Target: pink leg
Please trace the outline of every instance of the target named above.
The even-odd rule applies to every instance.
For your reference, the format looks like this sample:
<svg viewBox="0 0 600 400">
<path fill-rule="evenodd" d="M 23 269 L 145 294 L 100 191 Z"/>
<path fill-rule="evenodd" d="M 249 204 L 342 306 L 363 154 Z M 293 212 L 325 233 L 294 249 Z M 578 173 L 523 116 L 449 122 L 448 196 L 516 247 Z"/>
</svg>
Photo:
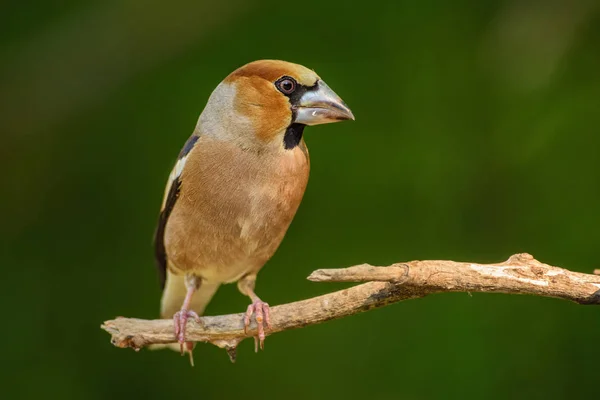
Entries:
<svg viewBox="0 0 600 400">
<path fill-rule="evenodd" d="M 193 366 L 192 350 L 193 348 L 193 342 L 185 342 L 185 333 L 187 322 L 190 317 L 194 318 L 200 324 L 200 319 L 197 313 L 189 309 L 190 304 L 194 293 L 198 290 L 200 284 L 200 280 L 197 276 L 189 275 L 185 277 L 185 282 L 187 290 L 186 296 L 180 310 L 174 314 L 173 318 L 174 326 L 174 334 L 180 344 L 180 349 L 182 356 L 184 353 L 184 343 L 185 345 L 185 351 L 190 352 L 190 361 Z"/>
<path fill-rule="evenodd" d="M 258 348 L 264 349 L 264 342 L 266 337 L 265 326 L 271 331 L 270 312 L 269 304 L 261 300 L 254 292 L 256 277 L 256 275 L 247 275 L 238 282 L 238 289 L 244 294 L 251 298 L 252 302 L 248 307 L 244 319 L 244 330 L 246 334 L 251 321 L 252 316 L 254 313 L 257 325 L 257 335 L 255 338 L 255 351 L 258 351 Z"/>
<path fill-rule="evenodd" d="M 271 331 L 270 316 L 270 311 L 269 304 L 257 298 L 248 307 L 244 319 L 244 329 L 246 333 L 251 321 L 251 318 L 254 313 L 257 324 L 258 335 L 255 339 L 255 351 L 257 351 L 260 343 L 260 349 L 264 349 L 264 342 L 266 337 L 265 330 L 265 325 Z"/>
</svg>

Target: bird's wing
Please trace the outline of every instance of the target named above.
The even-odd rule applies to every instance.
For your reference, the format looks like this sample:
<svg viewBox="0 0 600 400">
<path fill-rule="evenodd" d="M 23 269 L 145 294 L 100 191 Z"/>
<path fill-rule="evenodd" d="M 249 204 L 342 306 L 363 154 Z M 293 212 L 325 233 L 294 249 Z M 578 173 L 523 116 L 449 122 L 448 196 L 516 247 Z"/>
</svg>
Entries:
<svg viewBox="0 0 600 400">
<path fill-rule="evenodd" d="M 168 261 L 164 241 L 165 228 L 170 215 L 177 201 L 181 187 L 181 182 L 180 177 L 183 170 L 189 154 L 199 138 L 198 134 L 193 134 L 186 142 L 179 155 L 176 163 L 170 175 L 166 186 L 158 222 L 154 237 L 155 257 L 157 264 L 160 286 L 164 289 L 166 279 L 167 263 Z"/>
</svg>

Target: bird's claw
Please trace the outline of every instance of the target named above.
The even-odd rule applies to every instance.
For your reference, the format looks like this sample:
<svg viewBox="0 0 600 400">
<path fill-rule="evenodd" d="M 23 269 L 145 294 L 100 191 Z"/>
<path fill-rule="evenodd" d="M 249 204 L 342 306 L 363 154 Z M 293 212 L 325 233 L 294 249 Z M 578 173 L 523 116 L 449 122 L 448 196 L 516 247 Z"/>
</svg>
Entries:
<svg viewBox="0 0 600 400">
<path fill-rule="evenodd" d="M 270 309 L 268 303 L 257 300 L 248 306 L 244 319 L 244 331 L 246 334 L 251 321 L 252 316 L 254 313 L 257 326 L 258 335 L 254 337 L 255 341 L 255 351 L 257 351 L 260 344 L 260 349 L 264 349 L 264 341 L 266 337 L 265 330 L 265 325 L 270 330 L 272 329 L 270 321 Z"/>
<path fill-rule="evenodd" d="M 176 338 L 180 345 L 180 349 L 182 356 L 184 353 L 184 343 L 185 345 L 185 350 L 191 354 L 191 351 L 193 347 L 193 342 L 185 342 L 185 334 L 187 322 L 190 317 L 194 319 L 197 323 L 201 323 L 199 315 L 195 312 L 191 310 L 180 310 L 174 314 L 173 318 L 174 328 L 174 333 Z"/>
</svg>

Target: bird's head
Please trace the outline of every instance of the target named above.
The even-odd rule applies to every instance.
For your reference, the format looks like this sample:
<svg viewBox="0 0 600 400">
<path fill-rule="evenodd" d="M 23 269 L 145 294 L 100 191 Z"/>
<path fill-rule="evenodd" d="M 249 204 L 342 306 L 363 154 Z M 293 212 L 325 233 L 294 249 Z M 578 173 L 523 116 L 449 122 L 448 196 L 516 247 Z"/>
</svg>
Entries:
<svg viewBox="0 0 600 400">
<path fill-rule="evenodd" d="M 244 147 L 282 147 L 288 149 L 294 147 L 301 141 L 304 126 L 336 122 L 350 119 L 355 120 L 352 112 L 340 98 L 314 71 L 300 65 L 276 60 L 260 60 L 242 66 L 229 75 L 213 92 L 200 118 L 198 126 L 201 132 L 228 140 L 232 140 Z"/>
</svg>

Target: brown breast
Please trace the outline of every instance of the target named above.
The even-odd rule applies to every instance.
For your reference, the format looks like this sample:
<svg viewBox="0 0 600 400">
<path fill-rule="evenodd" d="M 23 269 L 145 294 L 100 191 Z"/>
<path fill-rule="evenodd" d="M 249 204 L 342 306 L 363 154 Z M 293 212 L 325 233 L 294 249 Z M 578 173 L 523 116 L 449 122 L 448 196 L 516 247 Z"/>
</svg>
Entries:
<svg viewBox="0 0 600 400">
<path fill-rule="evenodd" d="M 309 170 L 308 154 L 303 143 L 292 150 L 259 153 L 243 150 L 238 146 L 206 137 L 201 137 L 187 161 L 181 177 L 181 189 L 180 194 L 167 223 L 165 233 L 165 245 L 170 269 L 176 273 L 194 273 L 209 281 L 222 282 L 235 281 L 248 272 L 257 272 L 274 253 L 279 245 L 297 210 L 307 185 Z"/>
</svg>

